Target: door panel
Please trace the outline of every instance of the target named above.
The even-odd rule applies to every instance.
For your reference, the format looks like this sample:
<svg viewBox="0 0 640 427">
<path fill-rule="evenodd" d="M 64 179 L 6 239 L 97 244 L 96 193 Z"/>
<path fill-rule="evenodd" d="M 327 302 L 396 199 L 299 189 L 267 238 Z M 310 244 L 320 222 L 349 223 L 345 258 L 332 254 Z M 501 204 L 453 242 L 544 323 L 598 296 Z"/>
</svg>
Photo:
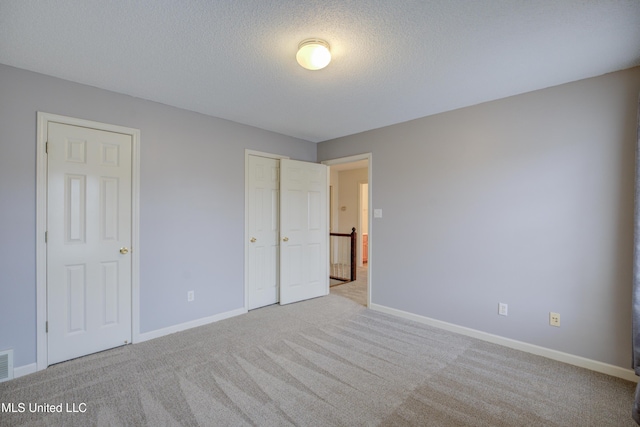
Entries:
<svg viewBox="0 0 640 427">
<path fill-rule="evenodd" d="M 82 332 L 86 332 L 86 264 L 80 265 L 70 265 L 66 266 L 66 298 L 69 302 L 67 309 L 66 317 L 68 322 L 68 333 L 71 334 Z"/>
<path fill-rule="evenodd" d="M 281 238 L 280 247 L 280 304 L 286 304 L 325 295 L 329 293 L 328 254 L 328 215 L 327 192 L 327 169 L 325 165 L 282 159 L 280 163 L 280 234 Z"/>
<path fill-rule="evenodd" d="M 131 259 L 128 253 L 120 253 L 120 248 L 131 248 L 131 201 L 132 145 L 131 136 L 81 127 L 49 122 L 48 131 L 47 291 L 48 349 L 48 363 L 51 364 L 125 344 L 131 341 Z"/>
<path fill-rule="evenodd" d="M 248 202 L 249 216 L 248 237 L 249 241 L 248 294 L 248 310 L 277 303 L 279 298 L 279 243 L 278 238 L 279 216 L 279 160 L 257 156 L 249 155 L 249 178 L 248 189 L 249 193 Z"/>
</svg>

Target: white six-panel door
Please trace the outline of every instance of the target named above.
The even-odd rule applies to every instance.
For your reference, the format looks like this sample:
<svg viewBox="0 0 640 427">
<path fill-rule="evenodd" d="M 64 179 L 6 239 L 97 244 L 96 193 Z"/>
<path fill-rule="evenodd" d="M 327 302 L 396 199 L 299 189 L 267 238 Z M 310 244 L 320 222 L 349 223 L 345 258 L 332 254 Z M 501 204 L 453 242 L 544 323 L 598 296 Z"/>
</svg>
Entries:
<svg viewBox="0 0 640 427">
<path fill-rule="evenodd" d="M 248 159 L 249 174 L 248 191 L 248 260 L 249 264 L 248 273 L 248 310 L 277 303 L 279 300 L 278 296 L 279 270 L 279 250 L 278 239 L 279 217 L 279 160 L 271 158 L 250 155 Z"/>
<path fill-rule="evenodd" d="M 313 163 L 284 159 L 280 161 L 280 271 L 280 304 L 286 304 L 325 295 L 329 293 L 328 253 L 328 235 L 327 166 Z"/>
<path fill-rule="evenodd" d="M 49 122 L 48 133 L 47 246 L 47 277 L 48 365 L 131 342 L 131 258 L 130 253 L 132 212 L 131 207 L 132 141 L 129 135 Z"/>
</svg>

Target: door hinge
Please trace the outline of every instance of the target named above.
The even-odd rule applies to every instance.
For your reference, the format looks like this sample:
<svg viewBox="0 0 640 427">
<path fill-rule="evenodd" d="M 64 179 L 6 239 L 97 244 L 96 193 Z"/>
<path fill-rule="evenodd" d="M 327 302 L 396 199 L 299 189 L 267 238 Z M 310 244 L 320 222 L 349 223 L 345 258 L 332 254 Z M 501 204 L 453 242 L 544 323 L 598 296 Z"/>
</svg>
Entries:
<svg viewBox="0 0 640 427">
<path fill-rule="evenodd" d="M 45 153 L 49 154 L 48 153 L 48 142 L 46 142 L 45 145 Z"/>
<path fill-rule="evenodd" d="M 47 243 L 48 237 L 48 233 L 49 232 L 45 231 L 45 236 L 44 234 L 45 240 L 44 238 L 45 242 L 46 243 Z"/>
<path fill-rule="evenodd" d="M 46 321 L 45 324 L 45 332 L 48 333 L 48 321 Z"/>
</svg>

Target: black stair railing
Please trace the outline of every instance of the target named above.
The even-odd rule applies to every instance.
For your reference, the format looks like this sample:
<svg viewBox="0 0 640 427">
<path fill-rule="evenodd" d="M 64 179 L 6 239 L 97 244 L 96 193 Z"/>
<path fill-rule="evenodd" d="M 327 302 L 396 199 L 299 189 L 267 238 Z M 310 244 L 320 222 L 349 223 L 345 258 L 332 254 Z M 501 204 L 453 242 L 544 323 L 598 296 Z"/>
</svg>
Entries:
<svg viewBox="0 0 640 427">
<path fill-rule="evenodd" d="M 330 278 L 333 279 L 347 282 L 356 280 L 356 256 L 357 234 L 354 226 L 351 233 L 330 233 Z"/>
</svg>

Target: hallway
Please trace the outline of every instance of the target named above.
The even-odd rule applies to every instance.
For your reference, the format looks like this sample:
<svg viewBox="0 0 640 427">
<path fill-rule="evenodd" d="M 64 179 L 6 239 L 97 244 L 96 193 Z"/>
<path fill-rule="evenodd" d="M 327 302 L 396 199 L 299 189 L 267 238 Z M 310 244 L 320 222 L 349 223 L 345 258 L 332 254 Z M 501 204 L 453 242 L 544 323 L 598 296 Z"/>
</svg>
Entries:
<svg viewBox="0 0 640 427">
<path fill-rule="evenodd" d="M 368 294 L 367 296 L 368 268 L 366 264 L 362 267 L 357 267 L 356 281 L 331 286 L 330 291 L 331 294 L 338 295 L 352 300 L 353 301 L 366 307 Z"/>
</svg>

